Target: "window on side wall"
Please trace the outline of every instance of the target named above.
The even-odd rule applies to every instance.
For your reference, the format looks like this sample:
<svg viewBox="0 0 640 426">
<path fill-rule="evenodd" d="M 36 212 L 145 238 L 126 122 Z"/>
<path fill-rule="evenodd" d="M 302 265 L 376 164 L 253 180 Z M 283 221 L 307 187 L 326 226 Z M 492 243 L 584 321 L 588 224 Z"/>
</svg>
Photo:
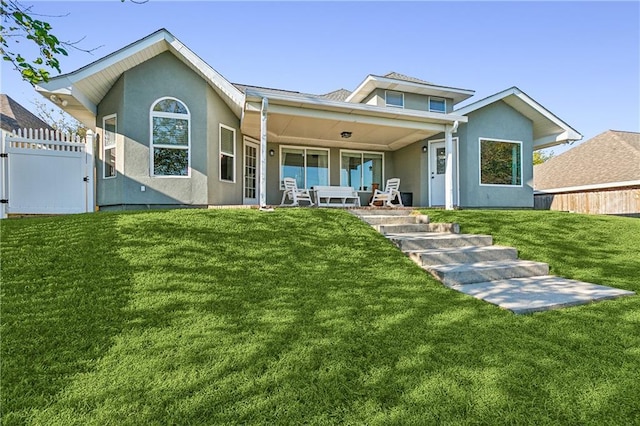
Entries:
<svg viewBox="0 0 640 426">
<path fill-rule="evenodd" d="M 383 189 L 383 171 L 384 155 L 381 153 L 341 150 L 341 180 L 340 182 L 341 186 L 349 186 L 358 191 L 372 191 L 372 184 L 376 183 L 379 185 L 379 189 Z"/>
<path fill-rule="evenodd" d="M 220 124 L 220 132 L 219 136 L 220 140 L 220 156 L 219 154 L 220 162 L 220 180 L 227 182 L 235 182 L 235 162 L 236 132 L 233 128 Z"/>
<path fill-rule="evenodd" d="M 385 91 L 385 98 L 386 106 L 390 106 L 395 107 L 404 108 L 404 94 L 400 92 L 390 91 Z"/>
<path fill-rule="evenodd" d="M 117 123 L 117 114 L 104 116 L 103 121 L 103 178 L 106 179 L 116 177 L 116 145 Z"/>
<path fill-rule="evenodd" d="M 150 117 L 151 117 L 151 176 L 158 177 L 188 177 L 190 173 L 190 114 L 185 104 L 174 98 L 161 98 L 152 105 Z"/>
<path fill-rule="evenodd" d="M 429 100 L 429 111 L 432 112 L 438 112 L 445 113 L 446 111 L 446 101 L 444 98 L 430 97 Z"/>
<path fill-rule="evenodd" d="M 329 150 L 325 149 L 283 146 L 280 149 L 280 188 L 283 189 L 283 179 L 287 177 L 294 178 L 298 188 L 306 188 L 310 189 L 314 186 L 329 186 Z"/>
<path fill-rule="evenodd" d="M 487 185 L 510 186 L 522 186 L 522 142 L 505 140 L 489 139 L 480 138 L 480 185 Z"/>
</svg>

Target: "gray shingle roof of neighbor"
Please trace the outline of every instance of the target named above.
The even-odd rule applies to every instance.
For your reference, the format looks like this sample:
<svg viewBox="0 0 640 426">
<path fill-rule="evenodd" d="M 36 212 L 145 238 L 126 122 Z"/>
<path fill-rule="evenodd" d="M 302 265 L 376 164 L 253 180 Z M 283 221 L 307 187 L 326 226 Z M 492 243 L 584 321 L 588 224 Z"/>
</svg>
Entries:
<svg viewBox="0 0 640 426">
<path fill-rule="evenodd" d="M 562 188 L 621 182 L 636 181 L 640 180 L 640 133 L 610 130 L 600 134 L 556 157 L 551 158 L 544 163 L 534 167 L 534 190 L 540 190 Z"/>
<path fill-rule="evenodd" d="M 0 94 L 0 128 L 5 131 L 12 132 L 18 129 L 30 128 L 37 129 L 45 129 L 52 130 L 51 126 L 29 111 L 6 94 Z"/>
<path fill-rule="evenodd" d="M 321 97 L 329 100 L 338 101 L 345 101 L 347 98 L 351 93 L 351 91 L 344 89 L 339 89 L 337 90 L 336 90 L 320 96 Z"/>
<path fill-rule="evenodd" d="M 390 72 L 381 77 L 399 80 L 416 83 L 421 84 L 431 85 L 435 85 L 434 83 L 430 82 L 420 79 L 395 72 Z"/>
</svg>

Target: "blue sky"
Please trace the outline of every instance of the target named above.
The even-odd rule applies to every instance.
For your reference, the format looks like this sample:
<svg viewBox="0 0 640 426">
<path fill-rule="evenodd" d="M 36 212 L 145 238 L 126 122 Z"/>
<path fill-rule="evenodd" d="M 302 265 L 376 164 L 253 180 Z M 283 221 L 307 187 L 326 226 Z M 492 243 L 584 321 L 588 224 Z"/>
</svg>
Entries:
<svg viewBox="0 0 640 426">
<path fill-rule="evenodd" d="M 233 82 L 320 94 L 341 88 L 352 90 L 369 74 L 382 74 L 395 71 L 439 84 L 475 90 L 477 94 L 470 100 L 478 100 L 512 86 L 517 86 L 584 135 L 586 140 L 608 129 L 640 132 L 640 2 L 245 2 L 186 2 L 153 0 L 143 5 L 110 1 L 29 2 L 53 27 L 60 39 L 72 41 L 85 37 L 79 45 L 86 49 L 98 47 L 92 54 L 71 50 L 69 56 L 61 58 L 62 72 L 70 72 L 139 39 L 160 28 L 166 28 L 214 68 Z M 40 96 L 3 62 L 0 89 L 33 111 L 33 101 Z M 568 149 L 556 147 L 556 155 Z"/>
</svg>

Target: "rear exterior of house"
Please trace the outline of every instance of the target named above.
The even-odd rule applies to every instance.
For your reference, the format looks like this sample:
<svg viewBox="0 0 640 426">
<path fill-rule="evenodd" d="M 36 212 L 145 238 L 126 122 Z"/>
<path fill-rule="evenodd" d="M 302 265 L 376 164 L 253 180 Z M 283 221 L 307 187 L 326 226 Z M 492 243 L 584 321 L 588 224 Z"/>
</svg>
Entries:
<svg viewBox="0 0 640 426">
<path fill-rule="evenodd" d="M 230 83 L 165 30 L 161 30 L 74 72 L 54 78 L 36 89 L 44 96 L 58 100 L 60 107 L 97 131 L 97 205 L 102 209 L 127 209 L 195 206 L 280 204 L 283 178 L 294 177 L 299 187 L 310 188 L 319 185 L 351 186 L 358 191 L 362 204 L 366 204 L 375 184 L 383 187 L 387 178 L 400 177 L 400 190 L 414 206 L 507 207 L 533 207 L 532 150 L 581 138 L 580 134 L 517 88 L 511 88 L 461 108 L 456 106 L 474 95 L 472 90 L 438 85 L 396 73 L 368 76 L 354 91 L 340 90 L 320 96 Z"/>
</svg>

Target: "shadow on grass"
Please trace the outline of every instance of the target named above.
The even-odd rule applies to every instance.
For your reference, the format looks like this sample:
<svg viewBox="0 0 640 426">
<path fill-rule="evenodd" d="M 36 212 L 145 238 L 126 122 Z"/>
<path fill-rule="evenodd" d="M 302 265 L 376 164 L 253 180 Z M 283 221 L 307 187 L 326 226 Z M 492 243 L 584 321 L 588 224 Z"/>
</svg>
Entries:
<svg viewBox="0 0 640 426">
<path fill-rule="evenodd" d="M 120 333 L 125 322 L 122 311 L 128 300 L 130 277 L 128 266 L 117 253 L 119 242 L 115 226 L 116 216 L 78 215 L 78 216 L 42 219 L 38 218 L 2 221 L 2 289 L 1 346 L 2 416 L 3 424 L 21 424 L 29 420 L 33 411 L 45 408 L 54 403 L 58 392 L 73 380 L 74 375 L 93 370 L 96 360 L 106 353 L 116 335 Z"/>
<path fill-rule="evenodd" d="M 92 369 L 74 377 L 51 405 L 36 413 L 35 422 L 45 424 L 401 424 L 530 423 L 601 424 L 612 418 L 628 423 L 636 415 L 640 358 L 638 328 L 638 302 L 634 299 L 519 317 L 441 286 L 371 228 L 345 212 L 316 209 L 286 209 L 267 214 L 249 211 L 189 211 L 117 215 L 119 257 L 126 260 L 127 273 L 131 278 L 128 302 L 121 310 L 120 332 Z"/>
</svg>

